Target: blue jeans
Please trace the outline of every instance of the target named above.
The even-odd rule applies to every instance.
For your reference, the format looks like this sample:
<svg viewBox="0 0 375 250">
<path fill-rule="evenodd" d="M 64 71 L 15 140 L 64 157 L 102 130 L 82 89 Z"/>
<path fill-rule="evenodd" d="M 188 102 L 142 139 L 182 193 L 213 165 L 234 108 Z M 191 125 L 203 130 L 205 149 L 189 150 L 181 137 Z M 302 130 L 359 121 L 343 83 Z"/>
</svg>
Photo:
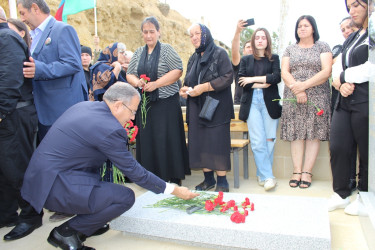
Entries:
<svg viewBox="0 0 375 250">
<path fill-rule="evenodd" d="M 263 181 L 269 178 L 274 178 L 272 170 L 274 148 L 276 140 L 276 135 L 278 123 L 278 119 L 272 119 L 268 113 L 263 97 L 263 89 L 254 89 L 250 111 L 247 123 L 251 145 L 252 150 L 257 168 L 257 176 L 259 176 L 261 181 Z"/>
</svg>

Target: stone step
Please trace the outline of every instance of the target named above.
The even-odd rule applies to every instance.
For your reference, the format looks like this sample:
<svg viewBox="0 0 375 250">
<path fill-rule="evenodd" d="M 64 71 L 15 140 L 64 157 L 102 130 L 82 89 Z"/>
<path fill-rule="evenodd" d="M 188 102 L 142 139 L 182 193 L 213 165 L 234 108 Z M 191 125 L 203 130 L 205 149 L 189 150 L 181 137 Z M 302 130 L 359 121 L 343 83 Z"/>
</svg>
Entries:
<svg viewBox="0 0 375 250">
<path fill-rule="evenodd" d="M 111 228 L 129 234 L 152 239 L 172 241 L 188 245 L 224 249 L 330 249 L 331 245 L 329 218 L 327 210 L 327 199 L 319 198 L 262 195 L 256 194 L 224 193 L 224 202 L 233 199 L 237 202 L 243 202 L 247 196 L 255 205 L 255 210 L 247 215 L 245 223 L 237 224 L 232 222 L 229 216 L 222 215 L 188 214 L 184 211 L 161 208 L 144 208 L 170 196 L 161 194 L 157 195 L 151 192 L 147 192 L 137 198 L 133 207 L 128 211 L 111 222 Z"/>
</svg>

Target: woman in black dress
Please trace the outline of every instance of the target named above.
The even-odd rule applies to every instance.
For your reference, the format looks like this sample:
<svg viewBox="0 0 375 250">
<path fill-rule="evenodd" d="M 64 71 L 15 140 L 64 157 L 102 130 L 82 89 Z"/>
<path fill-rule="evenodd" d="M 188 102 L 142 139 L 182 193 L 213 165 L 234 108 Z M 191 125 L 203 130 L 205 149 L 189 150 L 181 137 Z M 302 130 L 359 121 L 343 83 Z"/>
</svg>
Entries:
<svg viewBox="0 0 375 250">
<path fill-rule="evenodd" d="M 214 188 L 216 183 L 214 176 L 214 170 L 217 174 L 217 180 L 216 191 L 229 191 L 229 185 L 226 179 L 226 172 L 231 169 L 230 154 L 230 120 L 234 117 L 233 102 L 231 92 L 231 84 L 233 80 L 233 73 L 231 64 L 228 55 L 224 49 L 215 45 L 212 37 L 208 28 L 201 24 L 194 24 L 189 30 L 191 41 L 196 49 L 194 54 L 189 59 L 184 85 L 180 91 L 180 95 L 187 99 L 187 121 L 189 129 L 188 138 L 189 164 L 191 169 L 203 169 L 205 178 L 203 182 L 196 186 L 196 190 L 208 190 Z M 207 95 L 220 101 L 211 121 L 199 117 L 199 114 L 205 101 Z"/>
</svg>

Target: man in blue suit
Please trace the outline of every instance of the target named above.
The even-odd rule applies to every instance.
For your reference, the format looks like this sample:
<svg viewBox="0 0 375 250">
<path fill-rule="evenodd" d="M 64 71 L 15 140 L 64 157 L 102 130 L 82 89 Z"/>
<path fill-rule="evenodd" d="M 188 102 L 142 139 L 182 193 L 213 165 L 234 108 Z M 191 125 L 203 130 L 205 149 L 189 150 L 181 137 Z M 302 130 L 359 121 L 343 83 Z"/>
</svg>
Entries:
<svg viewBox="0 0 375 250">
<path fill-rule="evenodd" d="M 81 244 L 85 239 L 101 230 L 106 223 L 131 208 L 135 201 L 135 196 L 132 190 L 124 186 L 112 183 L 100 181 L 99 169 L 107 158 L 133 182 L 155 193 L 173 194 L 184 199 L 190 199 L 195 197 L 199 194 L 190 192 L 186 187 L 180 187 L 167 183 L 141 166 L 127 149 L 127 135 L 124 125 L 132 118 L 134 119 L 140 100 L 140 96 L 137 90 L 127 83 L 117 82 L 106 91 L 103 97 L 104 102 L 81 102 L 68 109 L 53 125 L 33 155 L 25 175 L 21 195 L 39 212 L 44 208 L 65 213 L 78 214 L 73 218 L 52 230 L 48 238 L 49 243 L 63 249 L 89 249 Z"/>
<path fill-rule="evenodd" d="M 50 9 L 44 0 L 17 0 L 18 9 L 21 19 L 30 27 L 31 31 L 32 42 L 30 50 L 31 54 L 30 62 L 25 62 L 24 75 L 27 78 L 33 78 L 33 93 L 39 121 L 38 128 L 38 139 L 41 141 L 51 126 L 63 112 L 76 103 L 87 100 L 87 88 L 84 74 L 81 62 L 81 56 L 80 43 L 76 32 L 73 27 L 65 23 L 56 21 L 50 14 Z"/>
</svg>

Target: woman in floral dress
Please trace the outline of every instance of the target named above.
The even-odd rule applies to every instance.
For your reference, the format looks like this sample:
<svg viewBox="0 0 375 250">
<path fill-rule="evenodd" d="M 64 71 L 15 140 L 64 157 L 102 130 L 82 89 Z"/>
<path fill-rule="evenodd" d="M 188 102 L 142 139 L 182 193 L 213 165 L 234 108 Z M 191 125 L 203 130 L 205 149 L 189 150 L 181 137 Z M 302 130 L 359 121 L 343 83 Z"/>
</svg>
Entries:
<svg viewBox="0 0 375 250">
<path fill-rule="evenodd" d="M 292 101 L 284 101 L 281 119 L 281 140 L 291 141 L 291 151 L 293 166 L 293 175 L 289 183 L 290 187 L 308 188 L 311 184 L 312 175 L 311 173 L 319 151 L 320 141 L 324 141 L 329 139 L 330 124 L 330 88 L 328 80 L 331 74 L 332 54 L 328 44 L 319 40 L 319 35 L 315 19 L 311 16 L 305 15 L 300 17 L 297 21 L 295 29 L 296 44 L 291 45 L 285 50 L 282 61 L 281 70 L 282 78 L 285 84 L 284 95 L 283 99 L 292 99 Z"/>
</svg>

